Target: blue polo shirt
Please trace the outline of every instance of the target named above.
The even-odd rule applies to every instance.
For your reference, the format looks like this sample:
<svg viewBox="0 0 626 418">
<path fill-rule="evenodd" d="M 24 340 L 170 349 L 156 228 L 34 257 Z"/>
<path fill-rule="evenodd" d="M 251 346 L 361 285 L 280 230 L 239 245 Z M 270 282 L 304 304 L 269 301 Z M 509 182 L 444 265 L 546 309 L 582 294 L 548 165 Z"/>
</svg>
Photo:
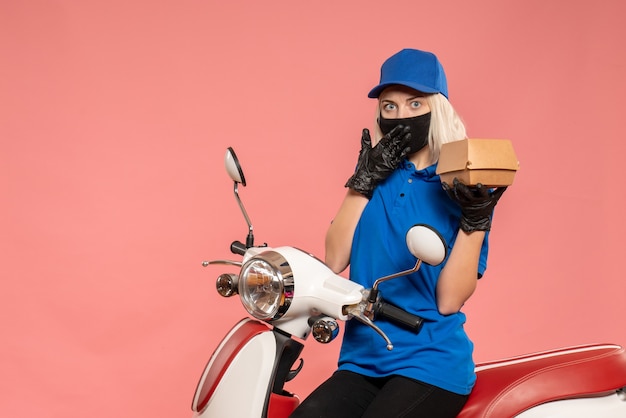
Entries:
<svg viewBox="0 0 626 418">
<path fill-rule="evenodd" d="M 473 344 L 464 331 L 465 315 L 460 312 L 444 316 L 438 312 L 436 298 L 436 283 L 446 261 L 438 266 L 423 265 L 416 273 L 381 283 L 379 287 L 380 294 L 387 301 L 425 319 L 421 331 L 417 334 L 382 318 L 375 321 L 393 343 L 394 349 L 388 352 L 384 340 L 372 329 L 354 320 L 347 322 L 339 359 L 339 368 L 374 377 L 401 375 L 443 388 L 458 394 L 469 394 L 475 382 L 474 364 L 472 358 Z M 404 160 L 388 179 L 378 185 L 362 214 L 354 234 L 350 263 L 350 279 L 368 288 L 380 277 L 413 268 L 416 260 L 406 247 L 405 234 L 414 224 L 422 223 L 434 227 L 446 241 L 449 255 L 459 229 L 460 209 L 442 189 L 439 176 L 435 174 L 436 165 L 418 171 L 413 164 Z M 488 245 L 485 237 L 477 273 L 483 274 L 486 267 Z"/>
</svg>

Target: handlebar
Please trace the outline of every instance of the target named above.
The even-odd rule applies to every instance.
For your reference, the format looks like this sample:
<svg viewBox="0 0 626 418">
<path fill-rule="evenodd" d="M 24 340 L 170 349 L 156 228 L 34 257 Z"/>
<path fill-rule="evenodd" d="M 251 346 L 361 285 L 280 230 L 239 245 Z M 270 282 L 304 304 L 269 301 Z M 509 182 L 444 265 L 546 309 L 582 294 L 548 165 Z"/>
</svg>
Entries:
<svg viewBox="0 0 626 418">
<path fill-rule="evenodd" d="M 420 316 L 412 314 L 387 302 L 378 297 L 376 302 L 371 305 L 371 312 L 366 309 L 366 301 L 359 304 L 345 306 L 345 313 L 356 320 L 370 327 L 375 331 L 386 341 L 388 350 L 393 350 L 393 344 L 385 334 L 374 322 L 375 317 L 383 317 L 388 319 L 417 333 L 420 331 L 424 320 Z"/>
<path fill-rule="evenodd" d="M 233 254 L 243 255 L 245 254 L 247 249 L 246 244 L 243 243 L 239 241 L 235 241 L 231 243 L 230 249 Z"/>
<path fill-rule="evenodd" d="M 406 327 L 417 333 L 420 331 L 424 320 L 420 316 L 412 314 L 385 301 L 380 300 L 375 304 L 374 309 L 375 316 L 383 317 Z"/>
</svg>

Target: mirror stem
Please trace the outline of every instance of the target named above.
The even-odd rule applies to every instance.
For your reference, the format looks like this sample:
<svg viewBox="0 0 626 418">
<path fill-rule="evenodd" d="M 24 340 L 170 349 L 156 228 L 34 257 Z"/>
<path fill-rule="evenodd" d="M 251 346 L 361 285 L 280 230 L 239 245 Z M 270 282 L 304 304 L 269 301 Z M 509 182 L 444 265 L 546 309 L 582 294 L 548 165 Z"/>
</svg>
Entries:
<svg viewBox="0 0 626 418">
<path fill-rule="evenodd" d="M 234 181 L 234 194 L 241 211 L 245 219 L 248 226 L 248 231 L 249 229 L 248 235 L 246 239 L 246 245 L 248 249 L 254 245 L 253 227 L 243 204 L 239 196 L 238 187 L 239 182 Z"/>
<path fill-rule="evenodd" d="M 376 280 L 369 294 L 367 307 L 365 309 L 365 315 L 371 318 L 373 315 L 374 304 L 376 303 L 378 296 L 378 287 L 382 282 L 396 278 L 402 276 L 410 274 L 417 271 L 420 267 L 422 262 L 421 259 L 418 259 L 415 265 L 412 269 L 404 271 L 380 278 Z"/>
<path fill-rule="evenodd" d="M 396 278 L 402 276 L 410 274 L 416 271 L 420 268 L 422 261 L 421 259 L 418 259 L 414 267 L 411 269 L 397 273 L 377 279 L 374 284 L 372 288 L 377 294 L 378 288 L 378 287 L 382 282 Z"/>
</svg>

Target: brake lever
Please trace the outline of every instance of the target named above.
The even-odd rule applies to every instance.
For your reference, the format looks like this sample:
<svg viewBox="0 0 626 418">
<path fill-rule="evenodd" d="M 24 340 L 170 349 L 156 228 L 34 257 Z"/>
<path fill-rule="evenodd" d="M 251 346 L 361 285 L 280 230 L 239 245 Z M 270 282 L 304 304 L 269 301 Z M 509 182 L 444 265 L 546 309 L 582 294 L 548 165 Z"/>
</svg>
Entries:
<svg viewBox="0 0 626 418">
<path fill-rule="evenodd" d="M 239 261 L 223 260 L 212 260 L 208 261 L 203 261 L 202 264 L 203 267 L 208 267 L 206 266 L 216 264 L 225 265 L 231 265 L 239 267 L 242 267 L 243 263 Z"/>
<path fill-rule="evenodd" d="M 346 312 L 349 316 L 366 325 L 370 327 L 380 335 L 387 343 L 386 347 L 389 351 L 393 350 L 393 344 L 383 331 L 369 318 L 362 312 L 361 303 L 356 305 L 350 305 L 346 308 Z"/>
</svg>

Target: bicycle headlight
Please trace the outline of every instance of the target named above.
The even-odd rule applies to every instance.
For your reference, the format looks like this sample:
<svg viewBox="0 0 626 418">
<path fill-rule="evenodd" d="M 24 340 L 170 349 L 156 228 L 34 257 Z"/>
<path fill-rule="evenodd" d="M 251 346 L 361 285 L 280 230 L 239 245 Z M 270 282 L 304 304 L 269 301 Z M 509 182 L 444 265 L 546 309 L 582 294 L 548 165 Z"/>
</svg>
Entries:
<svg viewBox="0 0 626 418">
<path fill-rule="evenodd" d="M 247 311 L 253 316 L 258 319 L 269 321 L 282 317 L 288 309 L 293 298 L 294 284 L 291 268 L 285 258 L 279 253 L 275 251 L 266 251 L 245 262 L 240 272 L 238 288 L 242 303 Z"/>
</svg>

